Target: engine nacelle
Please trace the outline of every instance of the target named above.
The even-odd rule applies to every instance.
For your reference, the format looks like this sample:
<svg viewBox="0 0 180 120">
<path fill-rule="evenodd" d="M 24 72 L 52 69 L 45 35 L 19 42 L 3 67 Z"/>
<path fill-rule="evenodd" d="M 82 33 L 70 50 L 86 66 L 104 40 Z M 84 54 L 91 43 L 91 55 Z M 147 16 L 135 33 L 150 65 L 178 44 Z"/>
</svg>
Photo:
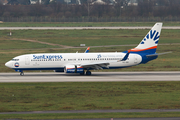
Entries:
<svg viewBox="0 0 180 120">
<path fill-rule="evenodd" d="M 84 68 L 80 66 L 74 65 L 68 65 L 64 67 L 64 72 L 67 73 L 84 73 Z"/>
</svg>

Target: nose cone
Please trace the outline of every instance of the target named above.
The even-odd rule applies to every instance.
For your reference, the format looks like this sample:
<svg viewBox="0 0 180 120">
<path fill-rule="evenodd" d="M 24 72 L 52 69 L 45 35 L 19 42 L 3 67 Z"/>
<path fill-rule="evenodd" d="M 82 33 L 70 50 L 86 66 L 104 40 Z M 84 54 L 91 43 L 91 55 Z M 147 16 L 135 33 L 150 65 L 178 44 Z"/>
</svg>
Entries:
<svg viewBox="0 0 180 120">
<path fill-rule="evenodd" d="M 9 61 L 5 63 L 6 68 L 7 67 L 12 68 L 12 63 Z"/>
</svg>

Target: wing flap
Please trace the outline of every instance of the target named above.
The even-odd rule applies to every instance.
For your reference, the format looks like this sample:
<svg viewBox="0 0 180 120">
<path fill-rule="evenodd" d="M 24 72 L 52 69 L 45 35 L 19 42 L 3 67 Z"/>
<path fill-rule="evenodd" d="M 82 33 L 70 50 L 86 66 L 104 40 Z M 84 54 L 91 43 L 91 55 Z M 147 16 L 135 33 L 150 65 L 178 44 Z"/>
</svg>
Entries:
<svg viewBox="0 0 180 120">
<path fill-rule="evenodd" d="M 107 62 L 101 62 L 97 63 L 92 63 L 84 64 L 80 64 L 80 66 L 82 66 L 84 68 L 92 68 L 97 70 L 102 69 L 103 69 L 103 67 L 109 68 L 108 67 L 109 63 Z"/>
</svg>

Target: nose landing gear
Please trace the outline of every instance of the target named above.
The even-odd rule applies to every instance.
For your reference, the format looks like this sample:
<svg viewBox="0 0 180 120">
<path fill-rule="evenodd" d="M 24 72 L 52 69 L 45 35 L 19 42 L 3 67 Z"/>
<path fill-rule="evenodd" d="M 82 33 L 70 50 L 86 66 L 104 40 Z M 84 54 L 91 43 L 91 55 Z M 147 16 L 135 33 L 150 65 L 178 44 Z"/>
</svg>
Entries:
<svg viewBox="0 0 180 120">
<path fill-rule="evenodd" d="M 16 72 L 20 72 L 20 76 L 24 76 L 23 70 L 15 70 Z"/>
<path fill-rule="evenodd" d="M 19 73 L 21 74 L 19 75 L 24 76 L 24 73 L 22 72 Z"/>
</svg>

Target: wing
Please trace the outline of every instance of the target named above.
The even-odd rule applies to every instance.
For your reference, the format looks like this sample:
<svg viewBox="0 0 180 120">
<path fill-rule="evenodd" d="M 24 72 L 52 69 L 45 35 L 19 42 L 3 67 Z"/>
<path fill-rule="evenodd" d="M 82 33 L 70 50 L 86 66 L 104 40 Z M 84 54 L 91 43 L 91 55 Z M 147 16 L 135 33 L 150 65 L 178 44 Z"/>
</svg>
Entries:
<svg viewBox="0 0 180 120">
<path fill-rule="evenodd" d="M 110 68 L 107 66 L 111 63 L 115 62 L 126 61 L 130 53 L 129 50 L 122 59 L 117 61 L 109 62 L 104 61 L 104 62 L 90 63 L 84 64 L 80 64 L 78 65 L 86 69 L 93 69 L 97 70 L 105 68 Z"/>
<path fill-rule="evenodd" d="M 111 63 L 105 62 L 98 62 L 100 63 L 96 62 L 98 63 L 94 63 L 80 64 L 80 66 L 82 66 L 84 68 L 89 69 L 93 69 L 97 70 L 102 69 L 105 67 L 106 68 L 108 68 L 108 65 Z"/>
</svg>

